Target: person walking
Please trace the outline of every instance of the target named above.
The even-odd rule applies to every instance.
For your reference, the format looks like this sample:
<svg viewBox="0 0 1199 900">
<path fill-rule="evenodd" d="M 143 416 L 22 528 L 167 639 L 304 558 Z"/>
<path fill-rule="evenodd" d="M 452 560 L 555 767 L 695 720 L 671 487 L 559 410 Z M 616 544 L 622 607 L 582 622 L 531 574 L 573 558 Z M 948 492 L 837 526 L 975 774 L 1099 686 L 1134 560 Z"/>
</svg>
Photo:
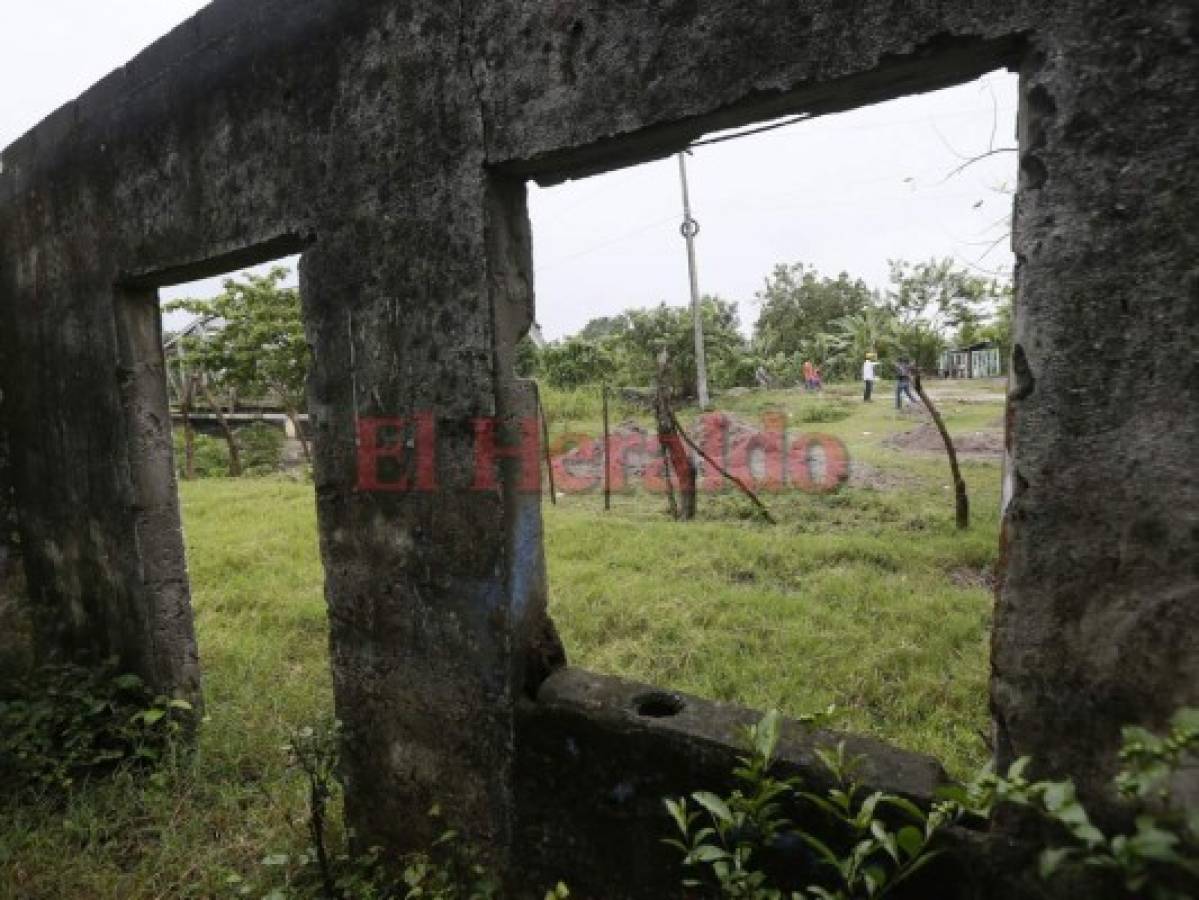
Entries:
<svg viewBox="0 0 1199 900">
<path fill-rule="evenodd" d="M 862 377 L 864 384 L 864 402 L 872 402 L 872 397 L 875 379 L 875 353 L 867 353 L 863 366 Z"/>
<path fill-rule="evenodd" d="M 805 390 L 809 391 L 813 390 L 813 383 L 814 379 L 813 370 L 813 363 L 809 360 L 805 360 L 802 367 Z"/>
<path fill-rule="evenodd" d="M 911 392 L 911 366 L 909 360 L 905 357 L 901 357 L 897 364 L 896 405 L 896 410 L 902 410 L 902 399 L 905 394 L 912 405 L 920 401 Z"/>
</svg>

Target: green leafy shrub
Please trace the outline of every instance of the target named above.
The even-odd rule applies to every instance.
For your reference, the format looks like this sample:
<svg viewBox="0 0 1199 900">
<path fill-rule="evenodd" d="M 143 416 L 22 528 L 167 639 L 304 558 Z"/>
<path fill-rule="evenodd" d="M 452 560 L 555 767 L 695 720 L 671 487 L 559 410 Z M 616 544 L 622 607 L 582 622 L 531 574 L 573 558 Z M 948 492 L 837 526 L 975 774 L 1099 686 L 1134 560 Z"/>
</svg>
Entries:
<svg viewBox="0 0 1199 900">
<path fill-rule="evenodd" d="M 316 900 L 496 900 L 502 896 L 499 879 L 490 871 L 481 854 L 456 831 L 446 826 L 428 849 L 389 861 L 377 846 L 358 856 L 351 855 L 343 830 L 341 847 L 331 848 L 328 831 L 332 803 L 343 791 L 338 776 L 340 725 L 336 721 L 297 730 L 286 748 L 292 769 L 305 779 L 309 801 L 307 832 L 312 844 L 299 853 L 272 853 L 261 862 L 266 874 L 254 883 L 236 874 L 229 877 L 227 883 L 236 896 L 256 896 L 256 887 L 267 890 L 266 899 L 309 898 Z M 545 895 L 546 900 L 567 900 L 570 891 L 561 883 Z M 435 806 L 428 813 L 435 823 L 440 823 L 440 809 Z"/>
<path fill-rule="evenodd" d="M 264 423 L 256 423 L 237 429 L 235 436 L 241 455 L 244 475 L 265 475 L 277 472 L 281 468 L 283 448 L 285 436 L 282 431 Z"/>
<path fill-rule="evenodd" d="M 281 467 L 285 436 L 282 431 L 264 423 L 255 423 L 235 430 L 235 437 L 240 453 L 244 474 L 255 476 L 267 475 L 278 471 Z M 194 433 L 194 470 L 197 478 L 223 478 L 229 476 L 229 453 L 228 446 L 224 439 L 201 433 Z M 174 429 L 173 436 L 175 464 L 178 477 L 183 478 L 186 458 L 183 429 Z"/>
<path fill-rule="evenodd" d="M 682 839 L 667 842 L 679 849 L 689 875 L 683 885 L 700 895 L 753 900 L 848 900 L 885 897 L 938 856 L 932 845 L 938 833 L 962 814 L 960 805 L 945 801 L 927 812 L 904 798 L 879 792 L 865 794 L 855 778 L 856 761 L 846 759 L 843 744 L 834 751 L 819 749 L 816 753 L 832 778 L 834 787 L 820 794 L 809 790 L 797 779 L 778 779 L 772 774 L 779 735 L 780 715 L 773 711 L 746 732 L 747 753 L 734 773 L 739 785 L 727 798 L 703 791 L 665 804 Z M 780 845 L 806 848 L 815 861 L 817 882 L 805 886 L 774 883 L 762 864 L 767 851 Z M 788 802 L 805 807 L 802 826 L 784 812 Z M 807 822 L 822 822 L 820 835 L 808 830 Z"/>
<path fill-rule="evenodd" d="M 1047 848 L 1040 855 L 1040 874 L 1050 880 L 1070 866 L 1080 866 L 1103 873 L 1118 882 L 1131 898 L 1155 900 L 1186 900 L 1199 896 L 1199 810 L 1185 809 L 1170 796 L 1174 779 L 1183 768 L 1193 766 L 1199 750 L 1199 709 L 1183 709 L 1173 718 L 1170 731 L 1162 737 L 1138 727 L 1125 727 L 1120 758 L 1123 765 L 1115 780 L 1116 789 L 1135 815 L 1130 833 L 1107 834 L 1096 826 L 1078 798 L 1073 781 L 1029 781 L 1025 774 L 1031 763 L 1027 757 L 1016 761 L 1005 776 L 986 773 L 969 786 L 946 793 L 949 798 L 986 817 L 1004 803 L 1027 807 L 1055 825 L 1067 843 Z"/>
<path fill-rule="evenodd" d="M 613 355 L 606 345 L 575 339 L 570 339 L 560 343 L 551 344 L 542 349 L 539 356 L 540 368 L 548 382 L 556 388 L 567 390 L 591 384 L 599 384 L 611 373 L 615 364 Z"/>
<path fill-rule="evenodd" d="M 71 665 L 43 667 L 27 677 L 6 684 L 0 698 L 0 794 L 22 795 L 30 791 L 64 791 L 83 781 L 132 767 L 153 767 L 160 763 L 193 716 L 192 707 L 185 701 L 152 694 L 136 674 L 117 674 L 111 665 L 95 672 Z"/>
<path fill-rule="evenodd" d="M 200 433 L 194 433 L 194 470 L 197 478 L 220 478 L 227 477 L 229 473 L 229 460 L 228 447 L 224 440 Z M 178 477 L 183 478 L 185 463 L 185 440 L 182 428 L 174 430 L 173 437 L 175 466 Z"/>
</svg>

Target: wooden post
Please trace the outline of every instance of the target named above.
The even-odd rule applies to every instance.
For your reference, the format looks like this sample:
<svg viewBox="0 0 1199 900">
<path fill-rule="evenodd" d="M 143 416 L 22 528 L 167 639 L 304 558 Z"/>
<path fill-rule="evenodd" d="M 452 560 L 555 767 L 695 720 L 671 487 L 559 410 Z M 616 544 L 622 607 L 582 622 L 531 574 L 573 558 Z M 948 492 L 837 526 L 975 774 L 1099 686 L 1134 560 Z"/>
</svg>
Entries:
<svg viewBox="0 0 1199 900">
<path fill-rule="evenodd" d="M 541 400 L 538 393 L 538 409 L 541 426 L 543 453 L 548 475 L 550 499 L 553 506 L 557 504 L 555 480 L 552 457 L 550 449 L 548 423 Z"/>
<path fill-rule="evenodd" d="M 670 473 L 672 468 L 679 484 L 680 504 L 676 506 L 672 489 L 669 496 L 671 509 L 675 517 L 684 520 L 694 519 L 697 507 L 697 476 L 696 467 L 687 454 L 676 428 L 676 420 L 670 405 L 669 391 L 666 385 L 665 372 L 669 356 L 664 350 L 658 357 L 657 388 L 655 398 L 655 410 L 659 443 L 665 466 L 666 482 L 670 486 Z"/>
<path fill-rule="evenodd" d="M 690 438 L 671 412 L 671 417 L 674 422 L 675 430 L 692 449 L 716 471 L 736 486 L 754 503 L 768 523 L 773 525 L 777 523 L 768 509 L 744 481 L 727 471 Z"/>
<path fill-rule="evenodd" d="M 604 471 L 604 505 L 605 511 L 611 511 L 611 451 L 609 405 L 609 391 L 606 382 L 603 386 L 603 422 L 604 434 L 603 449 Z"/>
</svg>

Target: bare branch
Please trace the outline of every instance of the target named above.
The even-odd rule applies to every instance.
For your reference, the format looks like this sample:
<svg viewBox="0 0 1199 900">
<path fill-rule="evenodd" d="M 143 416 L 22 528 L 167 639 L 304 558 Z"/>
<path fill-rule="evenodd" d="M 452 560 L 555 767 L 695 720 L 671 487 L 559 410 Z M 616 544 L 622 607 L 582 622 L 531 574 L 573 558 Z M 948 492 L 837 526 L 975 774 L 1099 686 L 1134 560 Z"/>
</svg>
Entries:
<svg viewBox="0 0 1199 900">
<path fill-rule="evenodd" d="M 1005 153 L 1013 153 L 1018 152 L 1018 147 L 1001 147 L 994 148 L 983 153 L 968 159 L 963 163 L 951 171 L 939 184 L 944 184 L 954 177 L 960 174 L 968 168 L 990 157 Z"/>
</svg>

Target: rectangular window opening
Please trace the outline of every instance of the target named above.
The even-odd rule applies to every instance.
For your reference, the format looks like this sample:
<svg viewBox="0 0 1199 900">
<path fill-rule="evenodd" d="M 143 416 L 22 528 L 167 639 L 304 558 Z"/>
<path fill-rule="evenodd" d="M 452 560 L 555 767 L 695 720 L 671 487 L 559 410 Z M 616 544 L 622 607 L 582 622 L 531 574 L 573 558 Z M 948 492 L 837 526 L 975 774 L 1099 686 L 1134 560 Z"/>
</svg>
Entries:
<svg viewBox="0 0 1199 900">
<path fill-rule="evenodd" d="M 543 503 L 551 610 L 574 665 L 671 689 L 798 716 L 834 710 L 830 727 L 876 736 L 939 757 L 954 774 L 966 775 L 989 758 L 988 659 L 993 584 L 998 560 L 1007 362 L 1010 351 L 1013 259 L 1010 240 L 1017 167 L 1017 76 L 997 71 L 970 83 L 811 120 L 781 120 L 700 139 L 684 157 L 691 216 L 685 219 L 680 156 L 546 188 L 529 185 L 538 322 L 517 348 L 516 373 L 538 380 L 548 428 L 555 503 Z M 653 408 L 655 375 L 662 350 L 674 411 L 693 441 L 751 487 L 778 524 L 767 525 L 753 502 L 686 445 L 698 469 L 695 520 L 677 523 L 670 516 Z M 970 528 L 956 528 L 955 485 L 940 432 L 905 374 L 914 366 L 953 438 L 969 500 Z M 694 242 L 694 278 L 702 303 L 709 409 L 699 407 L 688 234 Z M 604 395 L 608 397 L 610 509 L 605 505 Z"/>
<path fill-rule="evenodd" d="M 247 743 L 272 747 L 297 728 L 332 721 L 333 707 L 323 569 L 319 554 L 306 392 L 309 353 L 303 329 L 298 256 L 287 256 L 245 269 L 160 289 L 161 343 L 170 405 L 173 467 L 178 490 L 208 715 L 245 730 Z"/>
</svg>

